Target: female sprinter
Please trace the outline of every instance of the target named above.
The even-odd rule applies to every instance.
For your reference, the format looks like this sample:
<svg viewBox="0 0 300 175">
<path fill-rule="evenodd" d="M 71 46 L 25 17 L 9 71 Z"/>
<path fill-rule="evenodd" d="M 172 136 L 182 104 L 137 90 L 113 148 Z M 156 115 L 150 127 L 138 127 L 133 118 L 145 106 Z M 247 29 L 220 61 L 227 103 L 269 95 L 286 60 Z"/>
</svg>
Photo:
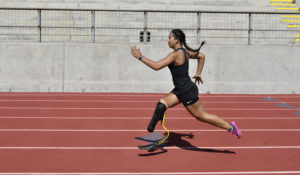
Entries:
<svg viewBox="0 0 300 175">
<path fill-rule="evenodd" d="M 148 131 L 153 132 L 156 125 L 158 121 L 163 119 L 164 114 L 167 108 L 171 108 L 182 102 L 185 107 L 191 115 L 195 117 L 197 120 L 208 123 L 217 127 L 227 130 L 238 138 L 241 138 L 241 133 L 238 128 L 234 122 L 229 123 L 225 121 L 218 116 L 213 114 L 206 113 L 203 107 L 201 102 L 198 97 L 198 88 L 196 83 L 204 83 L 201 77 L 201 73 L 204 65 L 205 58 L 204 54 L 198 52 L 204 43 L 203 41 L 201 45 L 198 49 L 191 49 L 186 43 L 185 35 L 182 30 L 178 29 L 174 29 L 169 33 L 168 46 L 175 51 L 170 53 L 164 58 L 156 62 L 149 59 L 143 56 L 139 50 L 135 46 L 131 47 L 131 53 L 134 57 L 138 59 L 146 65 L 155 70 L 159 70 L 167 66 L 168 66 L 171 72 L 175 88 L 169 93 L 162 97 L 157 104 L 152 118 L 148 126 Z M 196 73 L 193 77 L 195 79 L 195 83 L 190 78 L 188 74 L 188 65 L 189 58 L 196 59 L 198 60 L 198 65 Z M 184 45 L 185 49 L 182 47 Z"/>
</svg>

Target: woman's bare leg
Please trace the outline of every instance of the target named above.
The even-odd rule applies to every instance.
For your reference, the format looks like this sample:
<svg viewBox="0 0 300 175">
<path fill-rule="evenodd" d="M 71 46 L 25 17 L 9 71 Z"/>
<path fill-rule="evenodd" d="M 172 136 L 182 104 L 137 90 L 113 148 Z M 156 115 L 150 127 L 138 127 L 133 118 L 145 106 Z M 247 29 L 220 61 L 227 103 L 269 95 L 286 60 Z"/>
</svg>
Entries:
<svg viewBox="0 0 300 175">
<path fill-rule="evenodd" d="M 218 116 L 214 114 L 212 114 L 206 113 L 201 102 L 198 100 L 197 102 L 191 105 L 187 106 L 186 107 L 186 108 L 192 116 L 194 116 L 197 120 L 208 123 L 217 127 L 225 129 L 229 131 L 230 131 L 231 127 L 230 124 Z"/>
</svg>

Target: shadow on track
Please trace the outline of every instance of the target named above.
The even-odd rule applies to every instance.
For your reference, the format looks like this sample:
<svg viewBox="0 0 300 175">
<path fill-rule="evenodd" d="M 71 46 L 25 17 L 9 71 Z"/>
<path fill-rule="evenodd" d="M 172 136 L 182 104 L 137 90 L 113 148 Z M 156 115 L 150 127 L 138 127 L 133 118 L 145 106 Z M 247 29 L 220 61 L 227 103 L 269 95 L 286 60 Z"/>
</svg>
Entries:
<svg viewBox="0 0 300 175">
<path fill-rule="evenodd" d="M 170 132 L 169 138 L 163 144 L 153 148 L 149 150 L 148 151 L 147 149 L 148 153 L 140 154 L 137 155 L 142 156 L 152 156 L 162 154 L 168 152 L 168 147 L 177 147 L 184 150 L 195 151 L 204 152 L 215 153 L 234 154 L 235 154 L 235 152 L 227 150 L 220 150 L 205 148 L 200 148 L 193 145 L 191 143 L 184 139 L 184 138 L 189 139 L 193 139 L 194 135 L 191 133 L 187 134 L 183 134 L 174 132 Z"/>
</svg>

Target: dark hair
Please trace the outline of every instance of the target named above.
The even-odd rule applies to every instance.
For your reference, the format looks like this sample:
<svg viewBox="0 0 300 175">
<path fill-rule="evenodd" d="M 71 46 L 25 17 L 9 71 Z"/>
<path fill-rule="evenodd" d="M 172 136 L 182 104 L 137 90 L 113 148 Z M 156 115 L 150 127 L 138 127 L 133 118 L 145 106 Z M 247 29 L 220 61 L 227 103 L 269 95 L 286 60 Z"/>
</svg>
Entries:
<svg viewBox="0 0 300 175">
<path fill-rule="evenodd" d="M 171 32 L 173 35 L 175 39 L 179 39 L 180 42 L 187 50 L 195 52 L 199 52 L 201 48 L 205 43 L 205 41 L 202 41 L 202 42 L 200 46 L 198 49 L 193 49 L 189 47 L 186 43 L 186 40 L 184 32 L 180 29 L 173 29 Z"/>
</svg>

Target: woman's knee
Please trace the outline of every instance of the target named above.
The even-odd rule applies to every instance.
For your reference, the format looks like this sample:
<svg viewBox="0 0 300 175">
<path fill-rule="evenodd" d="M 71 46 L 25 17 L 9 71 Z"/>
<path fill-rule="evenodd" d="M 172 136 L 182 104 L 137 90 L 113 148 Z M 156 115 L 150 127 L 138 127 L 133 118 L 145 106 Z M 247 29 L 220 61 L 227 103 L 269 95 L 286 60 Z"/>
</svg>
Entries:
<svg viewBox="0 0 300 175">
<path fill-rule="evenodd" d="M 207 115 L 207 113 L 203 112 L 205 113 L 198 113 L 197 115 L 193 116 L 198 120 L 203 122 L 206 121 Z"/>
<path fill-rule="evenodd" d="M 167 103 L 164 99 L 160 99 L 160 103 L 164 104 L 166 107 L 167 109 L 169 105 Z"/>
<path fill-rule="evenodd" d="M 162 98 L 161 97 L 160 102 L 164 104 L 166 107 L 167 108 L 171 108 L 175 106 L 180 103 L 177 97 L 173 94 L 170 93 L 168 94 Z"/>
</svg>

